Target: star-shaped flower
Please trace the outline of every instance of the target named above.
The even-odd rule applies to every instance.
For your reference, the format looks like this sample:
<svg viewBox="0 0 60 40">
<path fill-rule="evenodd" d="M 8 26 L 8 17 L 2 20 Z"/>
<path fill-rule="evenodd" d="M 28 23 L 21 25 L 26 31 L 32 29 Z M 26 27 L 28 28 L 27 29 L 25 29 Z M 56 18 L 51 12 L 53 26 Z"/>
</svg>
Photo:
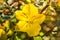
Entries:
<svg viewBox="0 0 60 40">
<path fill-rule="evenodd" d="M 33 4 L 26 4 L 24 5 L 22 10 L 17 10 L 15 13 L 16 19 L 20 21 L 17 23 L 16 29 L 23 32 L 28 32 L 26 33 L 30 36 L 37 36 L 38 35 L 40 30 L 41 30 L 41 26 L 40 25 L 45 19 L 45 15 L 41 14 L 39 14 L 38 10 L 37 6 L 36 8 Z"/>
</svg>

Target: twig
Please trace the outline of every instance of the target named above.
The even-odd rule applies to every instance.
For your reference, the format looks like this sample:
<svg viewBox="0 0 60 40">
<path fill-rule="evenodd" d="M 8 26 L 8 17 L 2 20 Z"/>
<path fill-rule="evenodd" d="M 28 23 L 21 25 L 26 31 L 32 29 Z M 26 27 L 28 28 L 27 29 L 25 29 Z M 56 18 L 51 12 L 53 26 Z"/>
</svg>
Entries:
<svg viewBox="0 0 60 40">
<path fill-rule="evenodd" d="M 51 5 L 51 0 L 49 0 L 49 1 L 46 6 L 42 9 L 40 13 L 44 13 L 42 12 L 45 11 L 48 6 L 49 8 L 50 3 Z"/>
<path fill-rule="evenodd" d="M 15 2 L 9 7 L 13 8 L 11 7 L 19 5 L 21 4 L 24 5 L 24 2 L 22 1 L 18 1 L 20 2 Z"/>
<path fill-rule="evenodd" d="M 53 25 L 55 26 L 50 26 L 51 24 L 48 26 L 50 29 L 49 31 L 45 33 L 42 37 L 44 37 L 44 36 L 49 34 L 51 31 L 52 33 L 52 31 L 56 25 L 54 21 Z"/>
</svg>

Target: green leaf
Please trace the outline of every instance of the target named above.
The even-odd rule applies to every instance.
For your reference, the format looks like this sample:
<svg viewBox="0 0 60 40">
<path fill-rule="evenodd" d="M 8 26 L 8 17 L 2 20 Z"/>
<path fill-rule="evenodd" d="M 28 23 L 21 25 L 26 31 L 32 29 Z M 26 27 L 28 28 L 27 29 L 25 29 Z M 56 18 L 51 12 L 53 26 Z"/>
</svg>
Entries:
<svg viewBox="0 0 60 40">
<path fill-rule="evenodd" d="M 16 36 L 16 40 L 21 40 L 21 39 Z"/>
<path fill-rule="evenodd" d="M 35 37 L 34 36 L 34 40 L 41 40 L 43 39 L 39 36 Z"/>
<path fill-rule="evenodd" d="M 21 39 L 23 39 L 27 36 L 25 34 L 21 34 Z"/>
<path fill-rule="evenodd" d="M 45 34 L 42 32 L 40 32 L 40 36 L 43 36 Z"/>
</svg>

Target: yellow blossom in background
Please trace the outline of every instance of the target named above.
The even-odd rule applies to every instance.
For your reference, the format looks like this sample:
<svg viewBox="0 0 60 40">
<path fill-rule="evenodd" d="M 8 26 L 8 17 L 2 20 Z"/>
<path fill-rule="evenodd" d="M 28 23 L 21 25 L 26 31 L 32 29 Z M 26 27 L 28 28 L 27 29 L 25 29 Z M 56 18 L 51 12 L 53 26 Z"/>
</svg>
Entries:
<svg viewBox="0 0 60 40">
<path fill-rule="evenodd" d="M 45 19 L 45 15 L 41 14 L 38 13 L 38 11 L 37 7 L 36 7 L 32 4 L 26 4 L 24 5 L 22 10 L 17 10 L 15 13 L 16 19 L 20 21 L 18 22 L 16 28 L 18 28 L 18 30 L 24 32 L 28 32 L 26 33 L 30 36 L 37 36 L 38 35 L 40 30 L 41 30 L 41 26 L 40 25 Z"/>
<path fill-rule="evenodd" d="M 37 0 L 26 0 L 27 2 L 32 3 L 30 2 L 35 2 Z"/>
<path fill-rule="evenodd" d="M 5 31 L 2 29 L 0 29 L 0 37 L 5 34 Z"/>
<path fill-rule="evenodd" d="M 25 0 L 30 3 L 31 3 L 31 0 Z"/>
<path fill-rule="evenodd" d="M 8 28 L 9 26 L 9 20 L 6 20 L 4 24 L 3 22 L 4 27 Z"/>
<path fill-rule="evenodd" d="M 60 6 L 60 0 L 57 0 L 57 5 Z"/>
</svg>

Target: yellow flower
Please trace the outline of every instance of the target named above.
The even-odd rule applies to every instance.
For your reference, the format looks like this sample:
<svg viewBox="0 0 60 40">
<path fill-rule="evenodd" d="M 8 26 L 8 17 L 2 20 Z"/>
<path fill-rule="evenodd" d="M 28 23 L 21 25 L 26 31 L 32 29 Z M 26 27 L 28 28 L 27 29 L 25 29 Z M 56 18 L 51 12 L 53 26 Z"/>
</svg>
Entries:
<svg viewBox="0 0 60 40">
<path fill-rule="evenodd" d="M 32 3 L 30 2 L 35 2 L 37 0 L 26 0 L 27 2 Z"/>
<path fill-rule="evenodd" d="M 9 20 L 6 20 L 4 24 L 3 22 L 4 27 L 9 28 Z"/>
<path fill-rule="evenodd" d="M 60 6 L 60 0 L 57 0 L 57 5 Z"/>
<path fill-rule="evenodd" d="M 38 35 L 40 30 L 41 30 L 41 26 L 40 25 L 45 19 L 45 15 L 41 14 L 38 13 L 38 11 L 37 7 L 36 7 L 32 4 L 26 4 L 24 5 L 22 10 L 17 10 L 15 13 L 15 15 L 18 21 L 19 19 L 19 22 L 18 22 L 16 27 L 19 28 L 17 30 L 24 32 L 28 32 L 26 33 L 30 36 L 37 36 Z"/>
<path fill-rule="evenodd" d="M 2 29 L 0 29 L 0 37 L 5 34 L 5 31 Z"/>
</svg>

